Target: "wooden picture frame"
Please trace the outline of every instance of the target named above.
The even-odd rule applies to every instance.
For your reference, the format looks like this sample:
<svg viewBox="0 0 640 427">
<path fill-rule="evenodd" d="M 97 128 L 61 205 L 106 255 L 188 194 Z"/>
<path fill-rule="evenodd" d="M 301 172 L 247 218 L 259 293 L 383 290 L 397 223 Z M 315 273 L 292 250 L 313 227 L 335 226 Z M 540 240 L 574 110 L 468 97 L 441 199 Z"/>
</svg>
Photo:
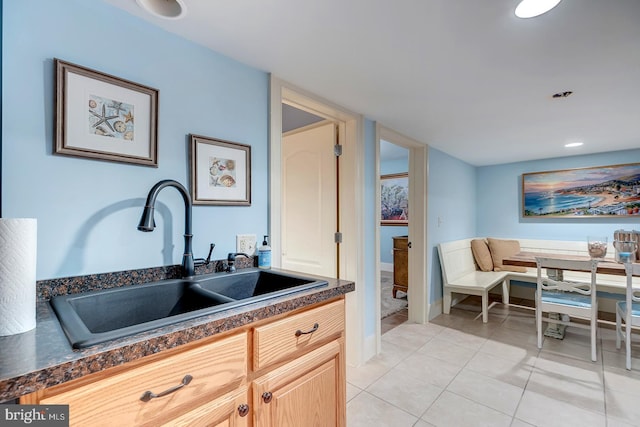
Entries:
<svg viewBox="0 0 640 427">
<path fill-rule="evenodd" d="M 640 163 L 529 173 L 522 174 L 522 209 L 521 213 L 523 218 L 609 218 L 640 217 Z"/>
<path fill-rule="evenodd" d="M 408 191 L 408 173 L 382 175 L 380 178 L 381 182 L 381 225 L 386 226 L 408 226 L 408 200 L 409 196 Z"/>
<path fill-rule="evenodd" d="M 191 195 L 193 204 L 206 205 L 232 205 L 247 206 L 251 205 L 251 146 L 197 135 L 190 135 Z"/>
<path fill-rule="evenodd" d="M 55 58 L 56 87 L 56 128 L 54 154 L 158 167 L 157 150 L 158 106 L 159 90 L 84 67 Z"/>
</svg>

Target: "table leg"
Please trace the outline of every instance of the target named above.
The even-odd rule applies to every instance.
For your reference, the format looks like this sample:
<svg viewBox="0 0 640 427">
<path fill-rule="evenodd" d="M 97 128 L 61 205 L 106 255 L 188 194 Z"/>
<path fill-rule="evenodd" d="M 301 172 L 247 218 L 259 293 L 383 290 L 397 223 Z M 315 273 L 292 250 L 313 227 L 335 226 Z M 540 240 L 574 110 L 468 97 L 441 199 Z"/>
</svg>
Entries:
<svg viewBox="0 0 640 427">
<path fill-rule="evenodd" d="M 566 325 L 563 325 L 554 323 L 550 323 L 544 333 L 544 336 L 550 337 L 558 339 L 563 339 L 566 327 Z M 558 313 L 549 313 L 549 318 L 557 320 L 565 320 L 563 317 L 567 315 L 561 315 Z"/>
<path fill-rule="evenodd" d="M 544 336 L 551 337 L 557 339 L 563 339 L 567 325 L 563 325 L 555 323 L 549 323 L 547 328 L 544 333 Z M 550 279 L 557 280 L 563 280 L 563 271 L 559 269 L 547 269 L 547 275 Z M 569 321 L 569 315 L 562 315 L 559 313 L 549 313 L 549 318 L 556 320 Z"/>
</svg>

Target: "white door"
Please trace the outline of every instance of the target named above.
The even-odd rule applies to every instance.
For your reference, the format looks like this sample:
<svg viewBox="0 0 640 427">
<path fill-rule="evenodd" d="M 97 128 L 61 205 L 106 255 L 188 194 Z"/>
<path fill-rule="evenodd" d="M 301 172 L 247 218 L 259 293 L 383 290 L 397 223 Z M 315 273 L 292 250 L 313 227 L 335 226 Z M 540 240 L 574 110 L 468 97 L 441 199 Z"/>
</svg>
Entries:
<svg viewBox="0 0 640 427">
<path fill-rule="evenodd" d="M 337 277 L 337 246 L 334 236 L 337 231 L 337 162 L 334 150 L 337 134 L 336 125 L 331 122 L 322 122 L 321 124 L 308 126 L 298 131 L 291 131 L 282 136 L 282 268 L 300 272 L 332 277 Z"/>
</svg>

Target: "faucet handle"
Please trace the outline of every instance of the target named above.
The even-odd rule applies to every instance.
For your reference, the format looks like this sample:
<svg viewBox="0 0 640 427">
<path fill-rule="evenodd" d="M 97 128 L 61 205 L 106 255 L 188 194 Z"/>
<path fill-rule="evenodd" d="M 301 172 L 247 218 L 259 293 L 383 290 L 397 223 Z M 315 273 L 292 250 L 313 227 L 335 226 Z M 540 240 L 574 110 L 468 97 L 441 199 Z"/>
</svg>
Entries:
<svg viewBox="0 0 640 427">
<path fill-rule="evenodd" d="M 247 258 L 251 258 L 248 254 L 241 252 L 230 252 L 229 254 L 228 252 L 227 263 L 227 272 L 234 272 L 236 271 L 235 262 L 235 258 L 238 256 L 243 256 Z"/>
<path fill-rule="evenodd" d="M 210 249 L 207 257 L 206 260 L 202 258 L 198 258 L 194 260 L 194 262 L 195 266 L 208 265 L 211 261 L 211 259 L 212 253 L 215 247 L 215 243 L 211 243 L 210 245 Z"/>
</svg>

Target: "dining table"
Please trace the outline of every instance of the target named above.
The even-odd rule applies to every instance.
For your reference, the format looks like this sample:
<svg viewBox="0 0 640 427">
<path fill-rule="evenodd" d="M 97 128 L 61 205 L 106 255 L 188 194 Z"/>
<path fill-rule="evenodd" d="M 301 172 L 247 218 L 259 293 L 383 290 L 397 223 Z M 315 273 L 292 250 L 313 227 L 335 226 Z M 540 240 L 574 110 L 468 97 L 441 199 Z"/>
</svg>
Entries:
<svg viewBox="0 0 640 427">
<path fill-rule="evenodd" d="M 591 258 L 589 256 L 561 254 L 553 253 L 525 252 L 519 252 L 511 256 L 503 259 L 503 264 L 507 265 L 536 268 L 536 257 L 541 257 L 561 259 L 572 260 L 587 260 Z M 599 263 L 597 269 L 597 273 L 624 276 L 626 275 L 624 264 L 616 262 L 614 258 L 604 258 Z"/>
<path fill-rule="evenodd" d="M 574 255 L 551 253 L 528 252 L 522 251 L 503 259 L 503 264 L 507 265 L 532 268 L 537 268 L 536 257 L 541 257 L 570 260 L 587 260 L 592 259 L 588 256 Z M 624 264 L 616 262 L 614 258 L 603 258 L 598 264 L 596 273 L 603 274 L 608 274 L 622 276 L 626 276 L 626 272 Z M 550 324 L 545 331 L 544 335 L 550 337 L 558 339 L 563 339 L 566 326 L 561 324 Z M 547 275 L 552 278 L 561 278 L 557 270 L 550 271 L 547 268 Z M 551 318 L 561 319 L 559 313 L 549 313 Z M 590 270 L 583 270 L 588 272 Z"/>
</svg>

